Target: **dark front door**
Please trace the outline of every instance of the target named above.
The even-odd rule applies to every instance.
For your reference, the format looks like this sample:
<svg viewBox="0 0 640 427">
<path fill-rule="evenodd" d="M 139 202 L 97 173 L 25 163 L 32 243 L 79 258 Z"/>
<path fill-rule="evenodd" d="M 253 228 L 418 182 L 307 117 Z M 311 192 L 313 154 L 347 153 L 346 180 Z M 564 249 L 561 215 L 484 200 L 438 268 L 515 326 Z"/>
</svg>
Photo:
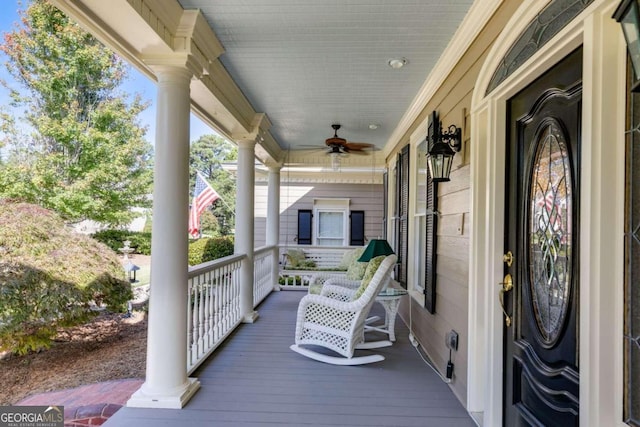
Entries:
<svg viewBox="0 0 640 427">
<path fill-rule="evenodd" d="M 581 72 L 582 52 L 579 48 L 508 102 L 508 128 L 506 169 L 505 278 L 500 295 L 504 303 L 504 426 L 579 426 L 579 357 L 578 353 L 579 233 L 580 130 L 581 114 Z"/>
</svg>

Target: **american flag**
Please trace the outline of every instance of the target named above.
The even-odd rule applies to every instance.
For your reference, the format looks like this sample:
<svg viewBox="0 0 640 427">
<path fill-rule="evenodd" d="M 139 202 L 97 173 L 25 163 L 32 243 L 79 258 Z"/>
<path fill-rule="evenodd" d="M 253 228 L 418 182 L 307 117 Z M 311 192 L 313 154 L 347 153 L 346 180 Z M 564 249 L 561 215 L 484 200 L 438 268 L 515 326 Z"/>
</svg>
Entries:
<svg viewBox="0 0 640 427">
<path fill-rule="evenodd" d="M 190 211 L 188 230 L 193 237 L 197 237 L 200 233 L 199 220 L 202 213 L 208 206 L 220 198 L 219 194 L 206 182 L 199 172 L 197 172 L 193 199 Z"/>
</svg>

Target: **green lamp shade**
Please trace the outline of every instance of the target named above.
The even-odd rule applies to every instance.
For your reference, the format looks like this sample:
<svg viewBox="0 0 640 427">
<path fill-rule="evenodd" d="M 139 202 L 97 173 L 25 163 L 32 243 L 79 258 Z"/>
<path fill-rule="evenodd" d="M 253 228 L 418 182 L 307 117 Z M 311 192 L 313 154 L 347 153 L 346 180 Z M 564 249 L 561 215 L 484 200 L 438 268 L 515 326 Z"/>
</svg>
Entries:
<svg viewBox="0 0 640 427">
<path fill-rule="evenodd" d="M 382 239 L 372 239 L 357 262 L 369 262 L 373 258 L 383 255 L 386 256 L 395 253 L 386 240 Z"/>
</svg>

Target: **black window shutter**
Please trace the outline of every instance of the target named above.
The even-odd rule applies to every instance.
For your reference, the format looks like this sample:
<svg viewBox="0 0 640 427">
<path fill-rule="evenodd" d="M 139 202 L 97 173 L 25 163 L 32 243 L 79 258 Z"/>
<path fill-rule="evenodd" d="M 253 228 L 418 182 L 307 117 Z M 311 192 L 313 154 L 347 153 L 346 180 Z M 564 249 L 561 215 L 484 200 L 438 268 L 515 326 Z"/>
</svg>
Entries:
<svg viewBox="0 0 640 427">
<path fill-rule="evenodd" d="M 407 271 L 408 241 L 408 211 L 409 189 L 409 147 L 407 144 L 401 151 L 398 157 L 397 166 L 397 183 L 396 216 L 397 220 L 396 235 L 396 246 L 395 250 L 398 258 L 396 269 L 396 279 L 405 289 L 407 286 Z"/>
<path fill-rule="evenodd" d="M 297 243 L 301 245 L 312 245 L 312 210 L 298 210 L 298 238 Z"/>
<path fill-rule="evenodd" d="M 350 245 L 355 246 L 363 246 L 365 242 L 365 212 L 360 210 L 356 211 L 350 211 Z"/>
<path fill-rule="evenodd" d="M 388 188 L 388 173 L 386 170 L 383 174 L 383 193 L 384 191 L 383 198 L 383 236 L 386 240 L 388 237 L 387 233 L 388 221 L 387 214 L 388 216 L 388 197 L 389 193 Z"/>
<path fill-rule="evenodd" d="M 427 212 L 425 228 L 426 236 L 425 240 L 426 244 L 425 253 L 425 285 L 424 289 L 425 301 L 425 307 L 431 314 L 435 313 L 436 303 L 436 278 L 437 274 L 436 270 L 437 246 L 437 220 L 438 218 L 436 214 L 438 206 L 438 194 L 437 182 L 433 182 L 428 167 L 425 187 L 426 195 L 425 199 Z M 435 129 L 439 122 L 436 111 L 432 112 L 431 122 L 428 132 L 428 150 L 433 144 Z"/>
</svg>

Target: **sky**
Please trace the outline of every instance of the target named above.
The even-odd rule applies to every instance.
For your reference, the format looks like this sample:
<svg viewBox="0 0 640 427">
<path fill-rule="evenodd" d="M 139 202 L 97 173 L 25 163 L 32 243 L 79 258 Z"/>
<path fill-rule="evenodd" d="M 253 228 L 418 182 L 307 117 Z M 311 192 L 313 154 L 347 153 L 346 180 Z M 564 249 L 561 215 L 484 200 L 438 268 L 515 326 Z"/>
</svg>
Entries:
<svg viewBox="0 0 640 427">
<path fill-rule="evenodd" d="M 137 93 L 141 95 L 142 99 L 150 102 L 150 106 L 145 111 L 140 114 L 139 118 L 142 125 L 147 127 L 146 139 L 153 144 L 155 141 L 155 113 L 156 91 L 155 83 L 140 73 L 134 67 L 130 67 L 129 76 L 122 86 L 121 90 L 132 95 Z M 15 23 L 19 21 L 18 11 L 19 7 L 18 0 L 0 0 L 0 36 L 12 30 Z M 207 134 L 213 134 L 217 133 L 192 114 L 191 116 L 190 139 L 192 142 L 196 140 L 201 136 Z M 0 79 L 6 80 L 11 84 L 13 80 L 6 70 L 4 64 L 7 60 L 7 56 L 0 52 Z M 7 105 L 9 98 L 7 89 L 0 85 L 0 105 Z M 19 88 L 18 84 L 14 87 Z"/>
</svg>

